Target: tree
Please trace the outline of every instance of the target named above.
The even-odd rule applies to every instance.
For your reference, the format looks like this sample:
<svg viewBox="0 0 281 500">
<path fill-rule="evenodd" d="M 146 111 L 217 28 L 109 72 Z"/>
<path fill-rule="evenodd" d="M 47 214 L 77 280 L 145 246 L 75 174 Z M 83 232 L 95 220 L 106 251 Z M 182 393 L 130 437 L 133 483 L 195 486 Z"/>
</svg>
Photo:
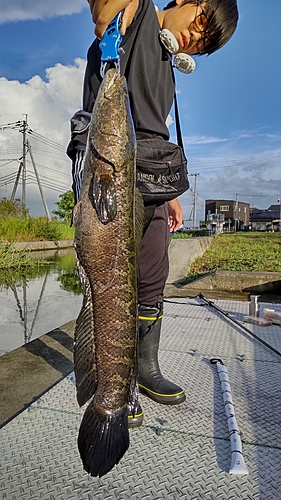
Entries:
<svg viewBox="0 0 281 500">
<path fill-rule="evenodd" d="M 0 201 L 0 217 L 6 218 L 11 217 L 26 217 L 28 214 L 28 210 L 24 205 L 23 207 L 19 199 L 16 199 L 13 201 L 6 198 L 2 198 Z"/>
<path fill-rule="evenodd" d="M 57 205 L 58 209 L 52 211 L 52 215 L 53 214 L 59 217 L 59 219 L 66 220 L 64 221 L 70 222 L 72 217 L 72 211 L 75 203 L 74 200 L 74 195 L 72 190 L 68 190 L 68 191 L 60 195 L 59 194 L 60 201 L 54 203 Z"/>
</svg>

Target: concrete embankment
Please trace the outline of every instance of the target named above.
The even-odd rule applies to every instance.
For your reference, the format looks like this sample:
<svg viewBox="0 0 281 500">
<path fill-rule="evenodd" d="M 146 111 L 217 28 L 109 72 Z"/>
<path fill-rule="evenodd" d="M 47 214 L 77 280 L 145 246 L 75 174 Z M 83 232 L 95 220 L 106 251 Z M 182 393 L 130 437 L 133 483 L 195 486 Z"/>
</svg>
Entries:
<svg viewBox="0 0 281 500">
<path fill-rule="evenodd" d="M 74 320 L 60 327 L 55 329 L 44 335 L 0 357 L 0 427 L 19 413 L 73 370 L 73 338 L 75 322 Z"/>
<path fill-rule="evenodd" d="M 179 239 L 175 238 L 170 241 L 169 248 L 169 258 L 170 266 L 169 275 L 167 281 L 168 285 L 186 277 L 189 270 L 190 266 L 194 260 L 198 257 L 202 256 L 211 244 L 213 237 L 208 237 L 188 238 L 181 238 Z"/>
<path fill-rule="evenodd" d="M 181 279 L 174 283 L 167 283 L 165 289 L 165 297 L 195 297 L 201 292 L 209 298 L 217 298 L 232 300 L 248 300 L 251 294 L 261 295 L 264 302 L 281 302 L 281 273 L 259 272 L 245 272 L 217 271 L 207 276 L 196 280 L 182 286 Z"/>
<path fill-rule="evenodd" d="M 170 241 L 169 250 L 170 270 L 165 290 L 165 297 L 178 297 L 197 296 L 200 292 L 211 298 L 226 298 L 230 299 L 230 295 L 234 299 L 247 300 L 250 294 L 259 294 L 266 295 L 268 301 L 272 301 L 280 302 L 281 298 L 281 273 L 269 272 L 251 272 L 217 271 L 205 277 L 197 279 L 190 283 L 185 285 L 185 279 L 192 263 L 196 258 L 203 255 L 210 245 L 212 241 L 212 237 L 201 237 L 197 238 L 174 239 Z"/>
<path fill-rule="evenodd" d="M 58 241 L 46 241 L 24 242 L 16 242 L 12 243 L 12 248 L 19 251 L 25 249 L 27 249 L 32 252 L 50 250 L 55 250 L 69 248 L 73 246 L 73 240 L 60 240 Z M 5 243 L 1 243 L 2 247 Z"/>
</svg>

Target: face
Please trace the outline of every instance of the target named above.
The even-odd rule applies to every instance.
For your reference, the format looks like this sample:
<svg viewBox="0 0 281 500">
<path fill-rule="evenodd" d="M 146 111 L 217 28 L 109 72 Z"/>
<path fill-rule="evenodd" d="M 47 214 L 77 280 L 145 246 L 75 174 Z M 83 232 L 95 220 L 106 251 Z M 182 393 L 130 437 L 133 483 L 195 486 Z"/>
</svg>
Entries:
<svg viewBox="0 0 281 500">
<path fill-rule="evenodd" d="M 201 37 L 204 37 L 204 32 L 207 28 L 208 21 L 200 5 L 189 3 L 182 6 L 183 0 L 176 0 L 177 6 L 160 13 L 163 17 L 159 19 L 162 30 L 164 28 L 169 30 L 175 37 L 178 41 L 179 47 L 178 53 L 185 53 L 191 55 L 193 55 L 201 52 L 204 46 L 204 42 Z"/>
</svg>

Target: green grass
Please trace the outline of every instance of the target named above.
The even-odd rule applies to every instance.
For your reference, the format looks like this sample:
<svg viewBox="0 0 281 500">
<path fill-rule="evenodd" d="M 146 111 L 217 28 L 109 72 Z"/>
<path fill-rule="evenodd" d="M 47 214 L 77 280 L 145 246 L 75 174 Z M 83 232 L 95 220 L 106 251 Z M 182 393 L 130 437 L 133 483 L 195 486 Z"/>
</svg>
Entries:
<svg viewBox="0 0 281 500">
<path fill-rule="evenodd" d="M 238 233 L 215 235 L 209 248 L 202 257 L 196 259 L 192 264 L 187 277 L 188 281 L 192 281 L 196 278 L 217 270 L 267 272 L 281 272 L 281 233 L 263 233 L 259 232 L 251 233 Z"/>
<path fill-rule="evenodd" d="M 71 240 L 74 236 L 74 228 L 69 226 L 69 223 L 55 220 L 50 221 L 45 217 L 41 217 L 37 218 L 33 217 L 28 217 L 24 219 L 13 217 L 6 218 L 0 218 L 0 241 L 5 242 L 18 242 L 41 241 Z"/>
<path fill-rule="evenodd" d="M 11 273 L 16 274 L 17 278 L 19 278 L 23 275 L 25 275 L 27 270 L 33 274 L 36 270 L 36 274 L 37 274 L 40 261 L 31 258 L 29 252 L 25 249 L 18 251 L 12 248 L 11 244 L 3 244 L 0 248 L 0 271 L 10 272 Z M 2 284 L 1 278 L 3 278 L 1 273 L 0 284 Z M 8 282 L 10 279 L 8 276 Z"/>
<path fill-rule="evenodd" d="M 173 238 L 178 239 L 189 238 L 193 237 L 197 237 L 208 236 L 209 234 L 209 232 L 208 231 L 203 229 L 204 230 L 186 230 L 182 233 L 176 233 L 171 235 L 170 238 L 173 239 Z"/>
<path fill-rule="evenodd" d="M 11 243 L 18 242 L 48 241 L 69 240 L 73 240 L 74 236 L 74 228 L 69 226 L 69 223 L 55 220 L 50 221 L 45 217 L 41 217 L 37 218 L 33 217 L 22 218 L 14 217 L 0 217 L 0 242 L 2 242 L 0 249 L 0 270 L 9 270 L 12 272 L 16 272 L 19 277 L 28 269 L 31 270 L 38 267 L 38 262 L 31 258 L 28 250 L 17 251 L 12 248 Z"/>
</svg>

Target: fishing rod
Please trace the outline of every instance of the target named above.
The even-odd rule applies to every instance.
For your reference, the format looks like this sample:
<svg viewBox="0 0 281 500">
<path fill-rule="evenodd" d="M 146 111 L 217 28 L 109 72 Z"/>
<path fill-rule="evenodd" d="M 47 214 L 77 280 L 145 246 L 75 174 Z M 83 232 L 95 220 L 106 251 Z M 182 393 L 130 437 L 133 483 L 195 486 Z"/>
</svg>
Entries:
<svg viewBox="0 0 281 500">
<path fill-rule="evenodd" d="M 234 318 L 227 312 L 215 304 L 211 300 L 207 299 L 201 292 L 198 294 L 198 298 L 199 298 L 208 305 L 212 307 L 218 311 L 221 314 L 233 322 L 241 328 L 272 351 L 276 354 L 281 357 L 281 352 L 276 349 L 269 344 L 249 329 L 240 322 Z"/>
<path fill-rule="evenodd" d="M 209 360 L 212 364 L 216 364 L 219 376 L 221 388 L 222 391 L 225 409 L 231 446 L 231 452 L 232 458 L 229 473 L 235 475 L 248 475 L 248 470 L 245 464 L 242 452 L 242 443 L 240 438 L 240 434 L 238 426 L 235 415 L 230 386 L 227 370 L 227 368 L 221 359 L 213 358 Z"/>
</svg>

